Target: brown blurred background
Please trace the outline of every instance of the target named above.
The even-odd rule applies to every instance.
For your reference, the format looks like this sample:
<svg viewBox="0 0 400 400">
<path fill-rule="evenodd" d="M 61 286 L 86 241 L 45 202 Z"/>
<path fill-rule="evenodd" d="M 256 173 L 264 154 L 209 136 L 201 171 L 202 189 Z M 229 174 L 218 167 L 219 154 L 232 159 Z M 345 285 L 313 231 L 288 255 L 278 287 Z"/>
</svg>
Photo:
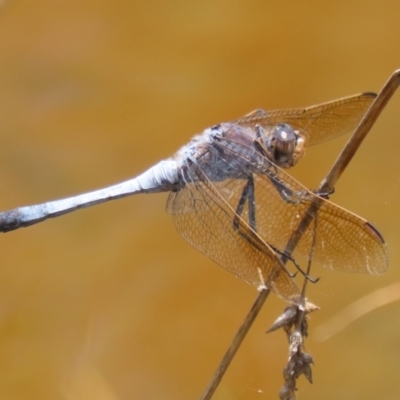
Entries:
<svg viewBox="0 0 400 400">
<path fill-rule="evenodd" d="M 0 209 L 4 210 L 81 193 L 130 178 L 178 149 L 194 134 L 215 123 L 234 119 L 260 106 L 267 109 L 305 106 L 364 91 L 378 91 L 393 71 L 400 66 L 400 29 L 397 1 L 222 1 L 122 1 L 2 0 L 0 6 Z M 165 213 L 166 194 L 128 198 L 82 211 L 1 236 L 0 299 L 0 399 L 119 399 L 198 399 L 258 292 L 191 248 L 175 230 L 170 216 Z M 400 92 L 391 101 L 336 188 L 333 201 L 374 222 L 387 240 L 392 258 L 389 271 L 378 278 L 320 270 L 313 272 L 322 279 L 308 291 L 311 300 L 323 308 L 312 316 L 307 350 L 315 357 L 314 384 L 299 380 L 299 399 L 397 399 L 400 390 L 399 369 L 400 303 L 395 303 L 370 313 L 327 341 L 320 341 L 314 332 L 340 310 L 365 295 L 400 280 L 400 158 Z M 287 341 L 281 331 L 266 336 L 265 331 L 286 305 L 274 296 L 267 303 L 218 390 L 215 399 L 275 399 L 282 384 L 282 370 L 287 358 Z M 311 149 L 293 174 L 310 188 L 316 187 L 347 139 L 342 138 Z"/>
</svg>

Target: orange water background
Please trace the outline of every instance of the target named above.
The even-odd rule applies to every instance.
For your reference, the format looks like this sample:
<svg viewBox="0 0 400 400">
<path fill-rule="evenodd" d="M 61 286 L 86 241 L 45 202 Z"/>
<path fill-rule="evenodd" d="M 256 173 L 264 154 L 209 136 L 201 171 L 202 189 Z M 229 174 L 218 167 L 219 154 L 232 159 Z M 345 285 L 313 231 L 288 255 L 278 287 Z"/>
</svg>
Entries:
<svg viewBox="0 0 400 400">
<path fill-rule="evenodd" d="M 4 210 L 85 192 L 133 177 L 160 159 L 170 156 L 194 134 L 215 123 L 232 120 L 258 107 L 267 109 L 305 106 L 364 91 L 378 91 L 393 71 L 400 67 L 400 31 L 397 1 L 368 1 L 337 2 L 305 1 L 118 1 L 1 1 L 0 6 L 0 209 Z M 136 399 L 198 399 L 258 292 L 191 248 L 178 234 L 165 210 L 166 194 L 136 196 L 78 212 L 0 236 L 0 399 L 88 399 L 111 400 Z M 400 391 L 399 369 L 400 303 L 395 303 L 373 311 L 328 340 L 320 341 L 316 330 L 338 312 L 361 297 L 400 280 L 400 156 L 400 92 L 387 107 L 339 183 L 332 200 L 375 223 L 388 242 L 392 261 L 387 273 L 377 278 L 318 269 L 319 283 L 309 288 L 308 296 L 322 308 L 311 317 L 307 350 L 315 359 L 313 386 L 300 378 L 298 399 L 397 399 Z M 271 296 L 213 398 L 217 399 L 276 399 L 283 382 L 282 371 L 287 359 L 287 343 L 283 332 L 264 333 L 286 304 Z M 347 139 L 343 138 L 310 149 L 292 174 L 310 188 L 316 188 Z"/>
</svg>

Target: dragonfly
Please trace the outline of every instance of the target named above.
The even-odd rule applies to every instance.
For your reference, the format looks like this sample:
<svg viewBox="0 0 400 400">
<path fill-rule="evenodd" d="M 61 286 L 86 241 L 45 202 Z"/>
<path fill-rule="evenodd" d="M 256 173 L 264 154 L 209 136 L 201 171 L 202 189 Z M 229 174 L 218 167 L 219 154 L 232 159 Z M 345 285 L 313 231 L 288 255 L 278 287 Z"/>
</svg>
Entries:
<svg viewBox="0 0 400 400">
<path fill-rule="evenodd" d="M 218 124 L 206 129 L 168 159 L 159 162 L 137 177 L 110 187 L 63 199 L 36 205 L 22 207 L 0 213 L 0 232 L 6 232 L 27 226 L 83 208 L 119 198 L 141 193 L 169 192 L 166 210 L 172 216 L 178 231 L 192 246 L 238 277 L 260 289 L 267 287 L 289 303 L 298 301 L 300 292 L 285 262 L 289 258 L 298 268 L 297 257 L 312 258 L 312 262 L 335 270 L 373 274 L 381 274 L 387 269 L 389 261 L 387 246 L 380 232 L 368 221 L 330 202 L 326 193 L 314 193 L 296 180 L 286 171 L 296 165 L 303 156 L 307 146 L 313 146 L 354 130 L 376 97 L 374 93 L 363 93 L 308 107 L 266 111 L 260 108 L 234 121 Z M 285 252 L 286 245 L 302 219 L 317 200 L 319 207 L 313 223 L 301 228 L 300 238 L 292 255 Z"/>
</svg>

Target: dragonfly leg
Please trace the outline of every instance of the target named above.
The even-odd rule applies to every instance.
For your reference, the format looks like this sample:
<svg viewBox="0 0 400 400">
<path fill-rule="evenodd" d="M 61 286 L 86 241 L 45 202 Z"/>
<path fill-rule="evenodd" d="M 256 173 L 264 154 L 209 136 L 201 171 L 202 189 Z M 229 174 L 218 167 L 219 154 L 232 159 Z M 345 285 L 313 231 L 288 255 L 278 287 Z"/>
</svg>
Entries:
<svg viewBox="0 0 400 400">
<path fill-rule="evenodd" d="M 319 191 L 317 190 L 313 192 L 316 194 L 316 195 L 325 199 L 329 199 L 329 196 L 333 194 L 335 191 L 334 187 L 333 189 L 332 187 L 328 192 L 323 191 Z"/>
<path fill-rule="evenodd" d="M 244 207 L 247 200 L 248 204 L 248 212 L 249 224 L 251 228 L 255 231 L 257 231 L 256 227 L 255 208 L 254 182 L 254 178 L 250 175 L 245 186 L 244 186 L 238 205 L 236 209 L 236 214 L 233 223 L 235 229 L 239 231 L 240 225 L 240 218 L 243 212 Z"/>
<path fill-rule="evenodd" d="M 273 176 L 269 176 L 270 181 L 277 190 L 280 195 L 285 202 L 292 204 L 297 204 L 301 203 L 301 194 L 302 193 L 294 192 L 289 188 L 282 182 L 274 176 L 272 175 Z"/>
<path fill-rule="evenodd" d="M 241 219 L 246 201 L 248 202 L 248 223 L 251 228 L 253 232 L 257 232 L 256 226 L 255 205 L 255 195 L 254 180 L 252 176 L 250 175 L 246 184 L 243 189 L 238 205 L 236 209 L 236 214 L 233 223 L 234 228 L 238 231 L 239 234 L 251 244 L 260 250 L 262 249 L 259 246 L 258 241 L 253 239 L 251 232 L 241 229 Z M 286 255 L 282 252 L 278 250 L 273 246 L 271 244 L 267 243 L 275 252 L 286 257 L 287 259 L 291 260 L 298 270 L 304 274 L 299 265 L 295 261 L 292 257 Z M 293 278 L 297 274 L 292 274 L 284 267 L 285 272 L 287 273 L 289 277 Z"/>
<path fill-rule="evenodd" d="M 290 256 L 271 245 L 270 246 L 275 252 L 284 257 L 293 263 L 293 264 L 296 268 L 306 279 L 312 283 L 317 283 L 320 279 L 320 277 L 316 278 L 313 278 L 305 272 L 295 260 L 292 256 Z M 296 276 L 296 272 L 295 274 L 291 274 L 291 277 L 295 277 Z"/>
<path fill-rule="evenodd" d="M 234 228 L 238 231 L 241 236 L 254 245 L 256 245 L 249 235 L 241 230 L 240 222 L 246 202 L 248 202 L 248 222 L 253 231 L 257 232 L 256 226 L 255 205 L 255 193 L 254 180 L 252 175 L 249 175 L 248 179 L 244 187 L 237 206 L 233 224 Z M 269 176 L 271 181 L 285 201 L 291 203 L 296 203 L 300 201 L 299 199 L 293 199 L 294 193 L 280 181 L 273 176 Z M 298 271 L 308 280 L 313 283 L 318 282 L 320 278 L 313 278 L 306 273 L 295 260 L 294 258 L 281 251 L 269 243 L 267 244 L 278 254 L 284 257 L 288 260 L 291 261 Z M 286 271 L 291 278 L 295 278 L 296 274 L 292 274 L 285 268 Z M 254 143 L 258 143 L 256 140 Z"/>
</svg>

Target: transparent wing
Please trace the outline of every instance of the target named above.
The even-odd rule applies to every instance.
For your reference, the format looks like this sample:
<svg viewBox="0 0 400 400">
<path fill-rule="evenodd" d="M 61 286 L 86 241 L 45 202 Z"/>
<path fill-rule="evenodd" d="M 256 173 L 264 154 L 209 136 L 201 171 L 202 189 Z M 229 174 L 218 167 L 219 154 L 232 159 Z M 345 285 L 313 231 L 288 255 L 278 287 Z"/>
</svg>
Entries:
<svg viewBox="0 0 400 400">
<path fill-rule="evenodd" d="M 215 185 L 211 182 L 198 166 L 192 164 L 187 166 L 185 178 L 188 182 L 183 189 L 170 194 L 167 205 L 167 211 L 173 215 L 176 227 L 183 237 L 194 247 L 212 259 L 218 264 L 232 273 L 257 287 L 268 287 L 285 300 L 295 302 L 299 292 L 293 280 L 289 276 L 279 257 L 244 220 L 240 218 L 241 232 L 234 228 L 233 222 L 236 215 L 234 207 L 246 182 L 242 179 L 230 179 L 228 183 L 228 189 L 233 198 L 227 200 L 227 194 L 222 183 Z"/>
<path fill-rule="evenodd" d="M 308 258 L 313 247 L 313 262 L 335 270 L 373 274 L 381 274 L 387 269 L 389 261 L 387 247 L 382 237 L 376 229 L 364 219 L 324 199 L 318 197 L 277 166 L 271 167 L 271 162 L 259 154 L 257 161 L 251 167 L 255 188 L 255 215 L 257 232 L 265 243 L 283 252 L 292 235 L 305 215 L 309 214 L 311 206 L 316 199 L 320 204 L 315 221 L 303 229 L 301 238 L 293 254 L 295 259 L 299 256 Z M 222 182 L 213 182 L 214 188 L 234 210 L 237 203 L 237 182 L 233 179 L 229 179 Z M 227 153 L 232 148 L 237 149 L 233 155 L 236 162 L 241 162 L 244 171 L 249 171 L 249 153 L 252 149 L 236 144 L 232 146 L 229 140 L 220 140 L 217 145 Z M 245 220 L 247 216 L 241 215 Z"/>
<path fill-rule="evenodd" d="M 253 112 L 233 122 L 241 125 L 253 127 L 258 124 L 264 127 L 264 128 L 279 123 L 287 123 L 291 125 L 306 137 L 306 142 L 307 146 L 314 145 L 332 139 L 355 129 L 362 118 L 377 95 L 373 93 L 364 93 L 305 108 L 286 109 L 267 111 L 261 109 Z"/>
</svg>

